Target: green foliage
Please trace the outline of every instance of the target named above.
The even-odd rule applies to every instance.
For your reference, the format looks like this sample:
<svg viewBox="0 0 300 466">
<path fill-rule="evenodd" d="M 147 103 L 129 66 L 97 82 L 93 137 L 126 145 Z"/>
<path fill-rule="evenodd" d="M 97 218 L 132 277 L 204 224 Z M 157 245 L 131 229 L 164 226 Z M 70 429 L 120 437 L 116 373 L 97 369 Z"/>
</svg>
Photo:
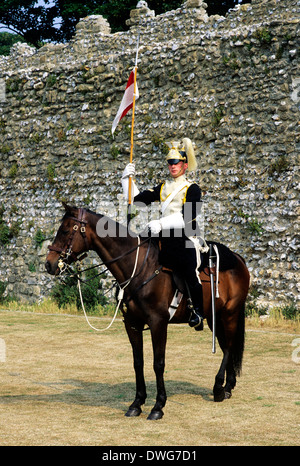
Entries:
<svg viewBox="0 0 300 466">
<path fill-rule="evenodd" d="M 275 173 L 279 174 L 284 172 L 288 170 L 289 168 L 289 163 L 286 156 L 284 155 L 280 155 L 277 160 L 274 161 L 270 166 L 268 170 L 269 175 L 271 176 L 275 174 Z"/>
<path fill-rule="evenodd" d="M 18 169 L 18 167 L 16 163 L 14 163 L 11 167 L 8 174 L 10 178 L 14 179 L 16 177 Z"/>
<path fill-rule="evenodd" d="M 300 318 L 300 311 L 299 307 L 296 306 L 295 302 L 290 302 L 285 305 L 280 309 L 283 317 L 286 319 L 293 320 L 299 320 Z"/>
<path fill-rule="evenodd" d="M 50 163 L 47 167 L 47 178 L 50 184 L 52 184 L 54 183 L 55 173 L 55 167 L 54 165 Z"/>
<path fill-rule="evenodd" d="M 18 209 L 16 204 L 13 204 L 11 207 L 10 214 L 16 214 L 18 213 Z"/>
<path fill-rule="evenodd" d="M 169 150 L 168 146 L 167 145 L 164 140 L 159 133 L 152 134 L 151 141 L 153 145 L 153 150 L 160 150 L 162 154 L 167 154 Z"/>
<path fill-rule="evenodd" d="M 245 219 L 246 221 L 246 226 L 249 231 L 254 234 L 258 234 L 259 235 L 263 233 L 263 230 L 262 223 L 260 223 L 256 217 L 252 217 L 245 213 L 240 209 L 237 211 L 237 215 L 240 217 Z"/>
<path fill-rule="evenodd" d="M 247 224 L 247 228 L 249 229 L 251 233 L 261 235 L 263 232 L 262 224 L 258 222 L 257 218 L 255 216 L 252 220 L 248 220 Z"/>
<path fill-rule="evenodd" d="M 69 304 L 77 303 L 78 297 L 78 290 L 76 289 L 77 281 L 74 277 L 68 277 L 64 279 L 64 282 L 56 282 L 51 292 L 51 296 L 58 305 L 60 307 L 58 308 L 65 307 Z"/>
<path fill-rule="evenodd" d="M 113 159 L 116 159 L 119 154 L 119 150 L 117 146 L 114 143 L 111 147 L 111 155 Z"/>
<path fill-rule="evenodd" d="M 7 285 L 7 283 L 2 281 L 0 281 L 0 304 L 3 304 L 5 301 L 5 296 L 4 296 Z"/>
<path fill-rule="evenodd" d="M 4 245 L 8 244 L 11 238 L 18 236 L 22 222 L 19 220 L 11 222 L 11 225 L 9 229 L 9 227 L 3 218 L 3 215 L 5 211 L 3 204 L 0 207 L 0 244 Z M 12 211 L 17 207 L 12 206 L 11 213 L 13 213 Z"/>
<path fill-rule="evenodd" d="M 58 15 L 57 4 L 50 6 L 48 0 L 43 5 L 33 0 L 2 0 L 0 6 L 0 22 L 16 34 L 19 34 L 26 43 L 39 47 L 44 40 L 55 40 L 59 31 L 54 27 L 55 19 Z M 60 4 L 59 0 L 55 3 Z"/>
<path fill-rule="evenodd" d="M 83 301 L 87 312 L 93 312 L 99 304 L 102 306 L 107 304 L 107 299 L 103 294 L 99 276 L 97 276 L 97 272 L 93 269 L 92 269 L 85 272 L 85 282 L 81 284 L 81 289 Z M 51 296 L 60 308 L 65 307 L 69 304 L 76 304 L 77 308 L 81 310 L 81 305 L 77 282 L 77 277 L 66 277 L 63 282 L 57 282 L 52 289 Z"/>
<path fill-rule="evenodd" d="M 38 144 L 43 140 L 44 136 L 37 132 L 34 133 L 30 135 L 29 143 L 32 144 Z"/>
<path fill-rule="evenodd" d="M 14 237 L 18 236 L 21 226 L 21 220 L 19 220 L 11 223 L 11 226 L 9 230 L 9 234 L 11 238 Z"/>
<path fill-rule="evenodd" d="M 9 153 L 10 151 L 10 146 L 6 145 L 4 145 L 0 147 L 0 153 L 5 154 Z"/>
<path fill-rule="evenodd" d="M 32 262 L 31 261 L 28 265 L 28 270 L 31 272 L 36 272 L 36 267 L 34 263 Z"/>
<path fill-rule="evenodd" d="M 0 244 L 5 245 L 9 242 L 10 238 L 10 232 L 9 228 L 5 222 L 3 218 L 3 216 L 5 209 L 3 205 L 3 203 L 0 207 Z"/>
<path fill-rule="evenodd" d="M 222 58 L 223 63 L 227 66 L 233 70 L 237 70 L 241 68 L 241 64 L 237 58 L 236 54 L 237 53 L 233 52 L 228 55 L 226 53 Z"/>
<path fill-rule="evenodd" d="M 10 51 L 10 48 L 17 42 L 22 42 L 24 41 L 20 35 L 7 32 L 3 32 L 1 33 L 0 34 L 0 55 L 5 55 L 5 56 L 9 55 Z"/>
<path fill-rule="evenodd" d="M 222 105 L 221 105 L 215 109 L 214 110 L 212 116 L 212 124 L 213 128 L 215 128 L 219 126 L 221 120 L 225 114 L 224 106 Z"/>
<path fill-rule="evenodd" d="M 265 306 L 260 306 L 257 304 L 257 300 L 259 296 L 259 293 L 256 286 L 255 285 L 251 285 L 248 295 L 246 305 L 245 311 L 245 315 L 246 317 L 250 317 L 255 315 L 259 316 L 266 315 L 269 309 Z"/>
<path fill-rule="evenodd" d="M 265 27 L 261 28 L 258 28 L 256 32 L 253 34 L 256 39 L 262 44 L 270 44 L 272 37 L 271 32 Z"/>
<path fill-rule="evenodd" d="M 43 242 L 45 239 L 45 237 L 42 231 L 40 230 L 42 229 L 38 229 L 34 237 L 35 244 L 37 248 L 41 247 Z"/>
<path fill-rule="evenodd" d="M 53 74 L 50 74 L 48 77 L 46 82 L 47 86 L 47 87 L 51 87 L 54 86 L 57 81 L 57 76 Z"/>
<path fill-rule="evenodd" d="M 6 245 L 9 242 L 10 238 L 10 231 L 8 226 L 2 221 L 1 223 L 0 221 L 0 242 L 2 245 Z"/>
<path fill-rule="evenodd" d="M 255 285 L 251 285 L 247 299 L 245 313 L 246 317 L 258 317 L 270 315 L 278 316 L 287 320 L 292 320 L 299 321 L 300 317 L 300 310 L 295 303 L 296 302 L 291 301 L 281 306 L 275 307 L 269 311 L 268 306 L 259 305 L 257 301 L 260 295 L 258 290 Z"/>
</svg>

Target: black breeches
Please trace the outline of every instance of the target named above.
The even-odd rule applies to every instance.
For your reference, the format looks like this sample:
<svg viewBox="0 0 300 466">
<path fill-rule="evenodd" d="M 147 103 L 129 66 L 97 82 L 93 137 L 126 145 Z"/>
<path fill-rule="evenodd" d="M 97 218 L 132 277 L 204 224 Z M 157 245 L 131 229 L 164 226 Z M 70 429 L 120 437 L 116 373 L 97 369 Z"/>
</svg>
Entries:
<svg viewBox="0 0 300 466">
<path fill-rule="evenodd" d="M 199 283 L 197 267 L 197 256 L 195 248 L 192 242 L 186 237 L 184 236 L 180 238 L 162 238 L 161 244 L 160 261 L 163 265 L 172 269 L 179 275 L 185 279 L 190 288 L 198 287 Z"/>
</svg>

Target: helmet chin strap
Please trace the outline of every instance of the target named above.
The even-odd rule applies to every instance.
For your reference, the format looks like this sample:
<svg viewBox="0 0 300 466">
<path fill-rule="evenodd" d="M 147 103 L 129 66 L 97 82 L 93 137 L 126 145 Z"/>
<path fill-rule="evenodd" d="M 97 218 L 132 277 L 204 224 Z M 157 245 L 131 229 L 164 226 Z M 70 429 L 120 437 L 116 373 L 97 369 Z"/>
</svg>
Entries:
<svg viewBox="0 0 300 466">
<path fill-rule="evenodd" d="M 177 178 L 182 175 L 185 174 L 186 171 L 185 164 L 184 162 L 181 169 L 176 175 L 177 176 L 173 176 L 171 175 L 174 179 Z"/>
</svg>

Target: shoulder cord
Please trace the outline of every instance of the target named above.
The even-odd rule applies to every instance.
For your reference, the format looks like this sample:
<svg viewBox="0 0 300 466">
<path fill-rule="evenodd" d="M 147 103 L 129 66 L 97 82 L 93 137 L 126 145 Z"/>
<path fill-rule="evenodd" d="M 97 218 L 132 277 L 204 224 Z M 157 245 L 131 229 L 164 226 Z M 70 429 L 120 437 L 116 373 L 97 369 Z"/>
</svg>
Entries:
<svg viewBox="0 0 300 466">
<path fill-rule="evenodd" d="M 140 238 L 139 236 L 137 237 L 138 241 L 138 246 L 136 249 L 136 255 L 134 267 L 130 278 L 126 282 L 126 283 L 122 288 L 119 284 L 118 303 L 114 315 L 111 322 L 110 323 L 106 328 L 102 329 L 97 329 L 96 327 L 92 326 L 88 319 L 83 301 L 80 282 L 80 280 L 78 277 L 78 286 L 81 304 L 86 320 L 90 327 L 97 331 L 104 331 L 109 329 L 113 323 L 116 317 L 122 300 L 124 295 L 124 289 L 129 285 L 133 278 L 134 277 L 138 261 L 139 253 Z"/>
</svg>

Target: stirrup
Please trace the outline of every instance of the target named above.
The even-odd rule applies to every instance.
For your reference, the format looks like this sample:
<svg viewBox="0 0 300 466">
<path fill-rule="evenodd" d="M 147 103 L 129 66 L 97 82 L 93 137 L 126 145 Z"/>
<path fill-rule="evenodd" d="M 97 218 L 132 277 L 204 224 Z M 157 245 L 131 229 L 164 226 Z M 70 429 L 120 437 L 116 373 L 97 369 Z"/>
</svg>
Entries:
<svg viewBox="0 0 300 466">
<path fill-rule="evenodd" d="M 188 325 L 198 331 L 203 330 L 203 317 L 197 313 L 193 310 L 191 314 L 191 316 L 188 323 L 190 324 Z M 192 317 L 196 317 L 195 316 L 198 318 L 198 322 L 195 322 L 195 319 L 191 322 Z"/>
</svg>

